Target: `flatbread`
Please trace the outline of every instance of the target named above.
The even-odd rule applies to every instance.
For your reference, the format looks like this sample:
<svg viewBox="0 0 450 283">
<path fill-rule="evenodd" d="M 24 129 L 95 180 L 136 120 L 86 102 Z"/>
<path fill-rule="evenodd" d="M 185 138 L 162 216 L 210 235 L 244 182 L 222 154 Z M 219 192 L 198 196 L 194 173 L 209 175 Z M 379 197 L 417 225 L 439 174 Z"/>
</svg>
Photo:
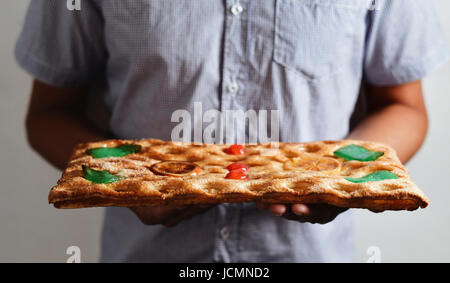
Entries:
<svg viewBox="0 0 450 283">
<path fill-rule="evenodd" d="M 287 143 L 244 145 L 245 153 L 240 155 L 227 154 L 230 145 L 181 143 L 150 139 L 145 140 L 113 140 L 77 145 L 71 159 L 60 180 L 50 191 L 49 200 L 56 208 L 74 208 L 115 206 L 132 207 L 139 206 L 208 204 L 234 202 L 297 203 L 326 203 L 335 206 L 353 208 L 363 208 L 378 212 L 386 210 L 413 210 L 426 207 L 429 201 L 422 191 L 415 185 L 393 149 L 385 145 L 371 142 L 351 140 L 327 141 L 304 143 Z M 349 145 L 357 145 L 372 151 L 382 152 L 382 156 L 374 161 L 348 160 L 335 155 L 335 151 Z M 89 149 L 103 147 L 116 147 L 125 144 L 140 145 L 140 151 L 120 157 L 95 158 L 88 153 Z M 85 175 L 82 167 L 100 171 L 106 171 L 122 179 L 108 184 L 90 182 Z M 357 183 L 348 180 L 362 177 L 378 171 L 387 171 L 395 174 L 399 178 Z M 249 168 L 243 180 L 227 179 L 228 171 L 227 166 L 237 162 L 246 164 Z M 195 174 L 186 173 L 176 174 L 165 174 L 155 169 L 167 170 L 176 163 L 184 168 L 196 168 Z"/>
</svg>

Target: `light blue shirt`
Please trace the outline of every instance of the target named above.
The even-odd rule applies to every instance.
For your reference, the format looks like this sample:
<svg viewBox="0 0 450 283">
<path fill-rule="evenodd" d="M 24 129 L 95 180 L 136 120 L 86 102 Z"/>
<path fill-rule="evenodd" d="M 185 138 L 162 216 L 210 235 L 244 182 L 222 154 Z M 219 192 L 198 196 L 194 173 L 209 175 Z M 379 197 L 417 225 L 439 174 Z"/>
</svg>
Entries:
<svg viewBox="0 0 450 283">
<path fill-rule="evenodd" d="M 173 127 L 170 116 L 177 108 L 192 111 L 194 102 L 202 102 L 203 110 L 263 109 L 280 111 L 280 140 L 285 142 L 342 139 L 349 133 L 349 124 L 363 79 L 373 85 L 396 85 L 420 79 L 448 58 L 449 50 L 429 0 L 380 0 L 374 10 L 366 0 L 102 0 L 82 1 L 81 11 L 69 11 L 64 0 L 32 0 L 16 50 L 16 57 L 19 64 L 37 79 L 56 86 L 79 87 L 95 87 L 102 96 L 110 113 L 109 128 L 117 138 L 157 138 L 170 140 Z M 351 261 L 353 255 L 352 224 L 351 211 L 338 216 L 336 220 L 326 225 L 297 223 L 258 210 L 253 203 L 224 204 L 171 228 L 160 226 L 144 226 L 127 208 L 107 208 L 103 231 L 101 260 L 106 261 L 281 262 Z"/>
</svg>

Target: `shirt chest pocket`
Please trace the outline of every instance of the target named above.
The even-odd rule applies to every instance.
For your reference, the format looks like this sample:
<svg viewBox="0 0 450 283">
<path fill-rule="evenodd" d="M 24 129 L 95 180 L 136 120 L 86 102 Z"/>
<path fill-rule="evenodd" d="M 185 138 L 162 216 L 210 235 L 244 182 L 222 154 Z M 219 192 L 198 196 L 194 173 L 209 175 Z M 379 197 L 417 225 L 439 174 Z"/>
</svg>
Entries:
<svg viewBox="0 0 450 283">
<path fill-rule="evenodd" d="M 276 0 L 274 48 L 273 60 L 289 69 L 293 70 L 308 80 L 315 80 L 335 73 L 345 66 L 345 62 L 350 62 L 358 23 L 359 8 L 355 0 Z"/>
</svg>

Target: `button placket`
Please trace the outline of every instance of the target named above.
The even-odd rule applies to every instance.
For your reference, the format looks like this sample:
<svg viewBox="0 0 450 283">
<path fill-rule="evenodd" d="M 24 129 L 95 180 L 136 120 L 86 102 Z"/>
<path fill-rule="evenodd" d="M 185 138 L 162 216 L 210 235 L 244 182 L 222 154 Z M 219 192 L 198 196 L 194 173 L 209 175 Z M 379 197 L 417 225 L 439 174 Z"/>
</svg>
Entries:
<svg viewBox="0 0 450 283">
<path fill-rule="evenodd" d="M 238 109 L 240 108 L 238 97 L 243 92 L 247 78 L 247 29 L 248 13 L 247 9 L 249 0 L 226 0 L 225 9 L 227 14 L 225 18 L 223 51 L 221 94 L 220 108 L 223 114 L 225 110 Z M 238 206 L 229 204 L 223 204 L 217 207 L 219 213 L 216 225 L 216 240 L 214 255 L 214 260 L 219 261 L 228 262 L 239 259 L 237 238 L 239 229 L 239 210 Z"/>
<path fill-rule="evenodd" d="M 247 60 L 246 56 L 247 40 L 247 22 L 248 12 L 246 7 L 248 7 L 248 0 L 226 0 L 227 14 L 225 27 L 223 66 L 221 109 L 222 111 L 237 108 L 235 107 L 240 105 L 238 97 L 243 93 L 247 77 Z"/>
<path fill-rule="evenodd" d="M 229 240 L 231 234 L 229 226 L 229 221 L 231 210 L 230 212 L 228 208 L 228 204 L 223 204 L 216 207 L 217 212 L 216 227 L 216 235 L 214 252 L 213 256 L 213 260 L 217 262 L 231 262 L 231 256 L 230 251 L 227 245 L 227 240 Z"/>
</svg>

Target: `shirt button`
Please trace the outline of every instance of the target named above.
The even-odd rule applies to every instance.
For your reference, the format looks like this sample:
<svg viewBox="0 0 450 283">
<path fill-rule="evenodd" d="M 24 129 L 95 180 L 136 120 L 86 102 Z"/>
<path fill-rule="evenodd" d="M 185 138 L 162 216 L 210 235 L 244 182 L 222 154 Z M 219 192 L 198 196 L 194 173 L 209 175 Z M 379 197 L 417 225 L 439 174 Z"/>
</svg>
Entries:
<svg viewBox="0 0 450 283">
<path fill-rule="evenodd" d="M 237 3 L 233 5 L 232 4 L 231 11 L 233 15 L 238 15 L 243 12 L 244 8 L 240 5 L 242 4 Z"/>
<path fill-rule="evenodd" d="M 229 238 L 230 234 L 229 229 L 227 227 L 224 227 L 220 230 L 220 234 L 223 240 L 227 240 Z"/>
<path fill-rule="evenodd" d="M 239 86 L 235 83 L 233 83 L 228 86 L 228 90 L 230 93 L 234 93 L 238 92 L 239 88 Z"/>
</svg>

